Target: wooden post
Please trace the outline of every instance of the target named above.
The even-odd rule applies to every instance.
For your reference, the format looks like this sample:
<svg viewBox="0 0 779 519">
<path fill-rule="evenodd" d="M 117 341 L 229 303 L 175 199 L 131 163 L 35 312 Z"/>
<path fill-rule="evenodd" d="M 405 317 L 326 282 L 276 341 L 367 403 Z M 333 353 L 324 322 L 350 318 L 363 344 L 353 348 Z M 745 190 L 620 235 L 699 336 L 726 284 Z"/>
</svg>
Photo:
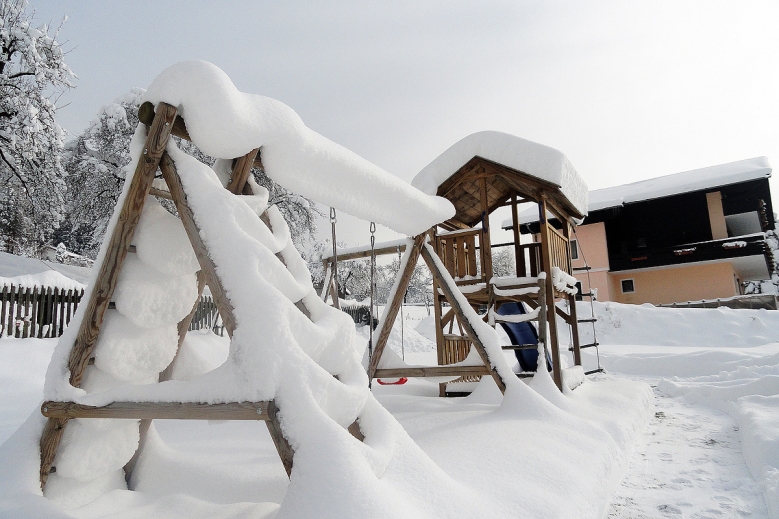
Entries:
<svg viewBox="0 0 779 519">
<path fill-rule="evenodd" d="M 445 365 L 444 351 L 445 353 L 445 344 L 443 328 L 446 324 L 442 316 L 442 301 L 439 292 L 439 285 L 435 276 L 433 276 L 433 283 L 432 287 L 433 291 L 434 317 L 436 337 L 437 365 Z M 431 243 L 436 244 L 437 252 L 440 252 L 439 248 L 440 244 L 436 236 L 436 230 L 434 228 L 429 231 L 431 238 Z M 446 397 L 446 383 L 439 383 L 439 397 Z M 455 316 L 451 309 L 448 314 L 452 320 Z M 475 258 L 475 251 L 471 250 L 469 254 Z M 475 275 L 475 269 L 472 274 Z"/>
<path fill-rule="evenodd" d="M 251 169 L 259 151 L 259 148 L 255 148 L 245 155 L 236 159 L 232 169 L 232 174 L 227 186 L 226 186 L 229 191 L 234 194 L 242 194 L 249 177 Z"/>
<path fill-rule="evenodd" d="M 434 278 L 437 278 L 441 289 L 454 310 L 457 319 L 479 354 L 485 366 L 489 369 L 492 376 L 501 392 L 505 393 L 506 386 L 501 376 L 493 366 L 488 354 L 481 340 L 459 304 L 451 288 L 455 283 L 449 274 L 445 269 L 441 270 L 432 255 L 434 254 L 428 246 L 422 245 L 421 255 L 428 266 Z"/>
<path fill-rule="evenodd" d="M 153 121 L 147 135 L 142 154 L 139 159 L 116 224 L 107 246 L 107 252 L 99 271 L 74 345 L 71 350 L 68 365 L 70 372 L 70 383 L 76 387 L 80 386 L 86 366 L 93 352 L 103 320 L 117 282 L 121 267 L 128 250 L 161 157 L 167 144 L 172 126 L 178 109 L 165 103 L 160 103 Z M 40 479 L 42 488 L 45 486 L 67 419 L 49 419 L 41 438 L 41 456 Z"/>
<path fill-rule="evenodd" d="M 512 222 L 514 241 L 516 272 L 516 277 L 525 277 L 526 273 L 526 270 L 524 254 L 520 246 L 520 237 L 518 216 L 517 199 L 516 193 L 514 193 L 511 200 L 512 212 Z"/>
<path fill-rule="evenodd" d="M 552 355 L 553 379 L 560 390 L 562 390 L 562 377 L 559 354 L 559 346 L 556 322 L 556 315 L 554 287 L 552 281 L 552 254 L 548 227 L 546 199 L 542 197 L 539 203 L 539 216 L 541 240 L 541 251 L 543 271 L 546 272 L 547 278 L 545 285 L 545 290 L 549 331 L 549 346 Z"/>
<path fill-rule="evenodd" d="M 400 277 L 397 290 L 394 295 L 393 299 L 386 308 L 384 316 L 381 322 L 381 327 L 378 331 L 378 337 L 369 366 L 368 375 L 372 380 L 374 374 L 377 369 L 395 320 L 403 300 L 404 296 L 420 254 L 423 245 L 427 237 L 426 233 L 422 233 L 414 238 L 413 246 L 405 252 L 406 262 L 404 270 L 399 273 Z"/>
</svg>

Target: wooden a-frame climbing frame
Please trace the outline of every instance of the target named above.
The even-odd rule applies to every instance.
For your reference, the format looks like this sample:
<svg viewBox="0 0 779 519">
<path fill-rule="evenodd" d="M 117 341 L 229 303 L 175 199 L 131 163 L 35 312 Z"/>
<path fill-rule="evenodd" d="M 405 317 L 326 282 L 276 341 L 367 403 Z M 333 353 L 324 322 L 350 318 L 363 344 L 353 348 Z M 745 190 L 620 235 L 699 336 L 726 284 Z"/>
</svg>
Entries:
<svg viewBox="0 0 779 519">
<path fill-rule="evenodd" d="M 195 220 L 173 160 L 165 151 L 171 134 L 189 140 L 186 125 L 173 106 L 161 102 L 156 109 L 149 103 L 144 103 L 139 111 L 139 119 L 147 125 L 147 138 L 116 224 L 111 235 L 75 341 L 69 355 L 70 383 L 75 387 L 80 387 L 87 366 L 94 362 L 94 351 L 106 312 L 109 307 L 126 254 L 134 252 L 131 242 L 148 194 L 171 199 L 175 205 L 200 266 L 198 274 L 198 298 L 205 285 L 209 286 L 229 336 L 237 327 L 232 304 L 224 289 Z M 265 422 L 287 474 L 292 470 L 294 451 L 282 432 L 275 401 L 258 402 L 235 402 L 216 404 L 184 402 L 115 402 L 102 406 L 92 406 L 69 402 L 44 402 L 41 411 L 48 418 L 40 440 L 41 461 L 40 468 L 40 481 L 43 489 L 50 473 L 57 471 L 54 462 L 64 429 L 71 418 L 140 419 L 141 445 L 152 419 L 235 420 L 256 420 Z M 262 166 L 258 148 L 234 160 L 231 177 L 226 187 L 232 194 L 252 194 L 248 179 L 252 165 Z M 178 324 L 180 348 L 197 304 L 194 300 L 193 311 Z M 170 191 L 151 188 L 158 166 Z M 361 442 L 364 437 L 355 421 L 347 430 Z M 160 382 L 170 379 L 173 363 L 159 375 Z M 137 452 L 125 467 L 128 479 L 138 454 Z M 296 301 L 295 306 L 308 317 L 309 313 L 302 301 Z M 262 220 L 270 228 L 269 218 L 263 213 Z M 276 257 L 284 263 L 280 252 Z"/>
</svg>

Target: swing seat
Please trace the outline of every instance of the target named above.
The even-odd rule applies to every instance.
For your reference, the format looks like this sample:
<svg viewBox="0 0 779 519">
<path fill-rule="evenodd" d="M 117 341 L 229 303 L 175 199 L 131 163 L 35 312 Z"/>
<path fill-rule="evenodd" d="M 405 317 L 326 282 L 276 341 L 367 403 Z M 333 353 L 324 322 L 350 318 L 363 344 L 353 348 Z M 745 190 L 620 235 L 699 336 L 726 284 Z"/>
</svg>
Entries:
<svg viewBox="0 0 779 519">
<path fill-rule="evenodd" d="M 408 378 L 406 377 L 402 377 L 398 379 L 376 379 L 379 384 L 382 385 L 401 385 L 405 384 L 408 380 Z"/>
</svg>

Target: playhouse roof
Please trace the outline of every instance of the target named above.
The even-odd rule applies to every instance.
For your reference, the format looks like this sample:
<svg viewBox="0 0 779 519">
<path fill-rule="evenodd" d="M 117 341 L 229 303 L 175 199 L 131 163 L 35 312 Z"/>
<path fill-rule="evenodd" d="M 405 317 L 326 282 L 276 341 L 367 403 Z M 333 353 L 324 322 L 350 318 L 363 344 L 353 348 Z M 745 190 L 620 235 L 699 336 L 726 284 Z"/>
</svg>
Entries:
<svg viewBox="0 0 779 519">
<path fill-rule="evenodd" d="M 554 199 L 558 206 L 578 219 L 587 213 L 587 186 L 566 157 L 559 151 L 544 145 L 501 132 L 485 131 L 467 136 L 453 145 L 420 171 L 412 182 L 413 186 L 430 195 L 444 196 L 455 204 L 458 219 L 469 224 L 481 219 L 481 208 L 472 201 L 480 187 L 463 185 L 461 176 L 471 174 L 479 170 L 497 175 L 490 178 L 488 188 L 489 206 L 503 204 L 519 179 L 525 185 L 544 188 Z"/>
</svg>

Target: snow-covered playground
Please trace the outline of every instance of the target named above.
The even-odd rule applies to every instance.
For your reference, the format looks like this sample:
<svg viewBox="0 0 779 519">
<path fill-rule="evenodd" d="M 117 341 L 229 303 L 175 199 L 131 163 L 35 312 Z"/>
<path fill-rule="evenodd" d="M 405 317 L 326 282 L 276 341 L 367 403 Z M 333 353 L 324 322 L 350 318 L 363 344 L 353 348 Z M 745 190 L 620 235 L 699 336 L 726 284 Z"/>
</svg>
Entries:
<svg viewBox="0 0 779 519">
<path fill-rule="evenodd" d="M 480 132 L 457 143 L 420 174 L 419 190 L 306 127 L 294 111 L 277 100 L 239 92 L 224 72 L 208 62 L 189 60 L 164 70 L 144 93 L 126 181 L 78 310 L 60 339 L 1 339 L 0 349 L 0 517 L 441 518 L 762 517 L 779 519 L 779 311 L 675 308 L 576 302 L 569 243 L 571 226 L 586 213 L 587 188 L 566 157 L 552 148 L 497 132 Z M 255 163 L 284 188 L 409 237 L 398 273 L 375 327 L 358 327 L 338 306 L 337 274 L 332 282 L 333 306 L 327 304 L 328 280 L 318 294 L 284 217 L 249 172 Z M 537 261 L 514 277 L 492 276 L 488 209 L 511 198 L 515 214 L 518 194 L 524 203 L 537 203 L 542 219 Z M 433 278 L 434 310 L 402 305 L 405 287 L 419 257 L 425 261 Z M 472 214 L 440 194 L 454 171 L 474 174 L 484 198 Z M 187 330 L 205 285 L 213 296 L 227 334 Z M 191 141 L 218 161 L 212 167 L 187 154 L 171 136 Z M 462 357 L 442 362 L 442 344 L 468 344 Z M 532 339 L 512 339 L 496 322 L 526 327 Z M 445 399 L 449 384 L 462 383 L 468 396 Z M 447 192 L 461 191 L 459 202 L 471 196 L 464 181 Z M 578 324 L 597 317 L 592 338 Z M 508 301 L 520 307 L 514 314 L 497 312 Z M 553 230 L 546 212 L 559 219 L 561 230 Z M 410 378 L 399 385 L 381 373 Z M 532 365 L 523 365 L 525 350 L 535 356 Z M 176 215 L 162 206 L 161 199 L 172 201 Z M 580 351 L 580 342 L 601 345 Z"/>
</svg>

